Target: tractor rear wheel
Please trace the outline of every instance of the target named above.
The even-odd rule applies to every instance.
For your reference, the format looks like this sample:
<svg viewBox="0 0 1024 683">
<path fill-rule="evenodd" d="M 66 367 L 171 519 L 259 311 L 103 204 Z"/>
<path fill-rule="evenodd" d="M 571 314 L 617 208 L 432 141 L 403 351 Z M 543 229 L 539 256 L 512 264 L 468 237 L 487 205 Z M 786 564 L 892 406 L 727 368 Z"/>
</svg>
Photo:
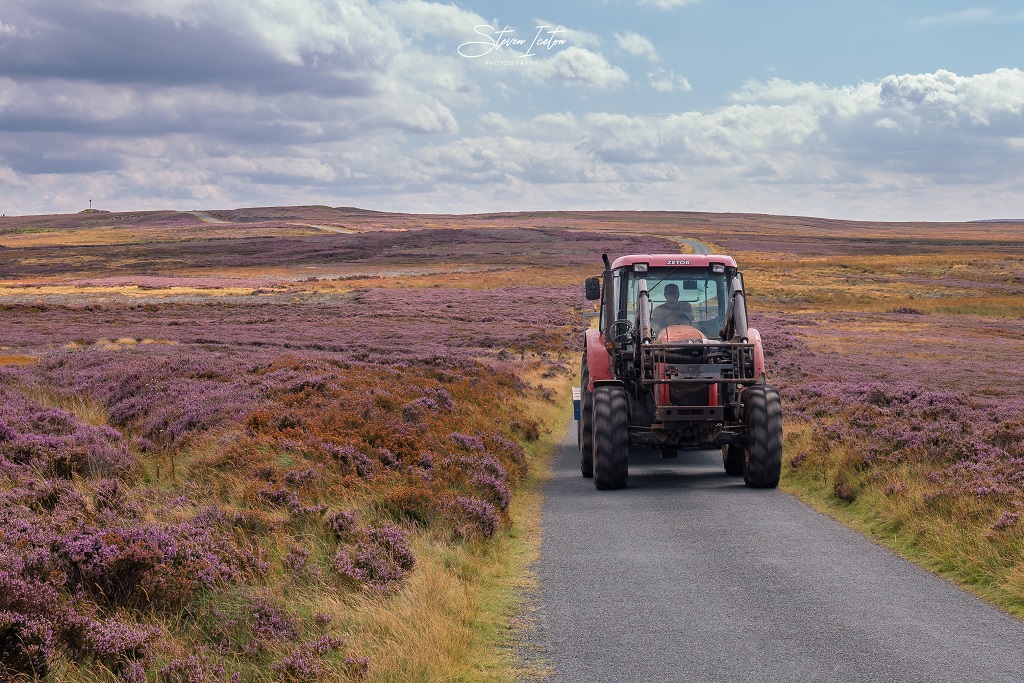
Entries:
<svg viewBox="0 0 1024 683">
<path fill-rule="evenodd" d="M 723 461 L 725 472 L 731 476 L 739 476 L 743 474 L 745 460 L 746 456 L 745 448 L 743 444 L 736 443 L 723 446 Z"/>
<path fill-rule="evenodd" d="M 589 382 L 589 372 L 585 353 L 581 368 L 581 386 L 580 417 L 578 423 L 578 443 L 580 451 L 580 467 L 582 476 L 588 478 L 593 477 L 593 454 L 594 450 L 593 431 L 593 393 L 588 390 Z"/>
<path fill-rule="evenodd" d="M 593 475 L 595 487 L 599 489 L 618 489 L 626 486 L 628 478 L 628 400 L 625 390 L 621 386 L 596 386 L 593 393 Z"/>
<path fill-rule="evenodd" d="M 749 443 L 743 471 L 745 485 L 755 488 L 776 488 L 781 474 L 783 435 L 781 402 L 777 389 L 765 386 L 753 386 L 745 390 L 747 420 L 749 431 Z"/>
</svg>

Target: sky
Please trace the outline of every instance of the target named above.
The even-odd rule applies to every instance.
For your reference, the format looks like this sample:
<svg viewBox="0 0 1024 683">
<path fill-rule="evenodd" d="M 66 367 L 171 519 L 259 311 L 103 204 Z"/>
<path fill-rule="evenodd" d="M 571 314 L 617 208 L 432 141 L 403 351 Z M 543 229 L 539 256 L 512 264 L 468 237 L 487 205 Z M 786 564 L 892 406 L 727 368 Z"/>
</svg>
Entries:
<svg viewBox="0 0 1024 683">
<path fill-rule="evenodd" d="M 869 220 L 962 220 L 1024 218 L 1024 68 L 1019 36 L 1024 29 L 1020 3 L 935 0 L 845 3 L 720 0 L 577 0 L 504 2 L 400 0 L 5 0 L 0 5 L 0 214 L 72 213 L 90 206 L 115 211 L 318 204 L 421 213 L 563 210 L 666 210 L 764 213 Z"/>
</svg>

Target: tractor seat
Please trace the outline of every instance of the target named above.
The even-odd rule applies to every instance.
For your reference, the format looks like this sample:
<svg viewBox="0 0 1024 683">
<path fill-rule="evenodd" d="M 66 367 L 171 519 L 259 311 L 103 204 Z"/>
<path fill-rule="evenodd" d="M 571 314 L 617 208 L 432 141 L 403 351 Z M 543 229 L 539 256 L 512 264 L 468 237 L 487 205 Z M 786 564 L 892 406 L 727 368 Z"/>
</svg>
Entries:
<svg viewBox="0 0 1024 683">
<path fill-rule="evenodd" d="M 705 340 L 707 338 L 701 331 L 694 327 L 687 325 L 671 325 L 657 333 L 657 342 L 676 342 L 694 340 Z"/>
</svg>

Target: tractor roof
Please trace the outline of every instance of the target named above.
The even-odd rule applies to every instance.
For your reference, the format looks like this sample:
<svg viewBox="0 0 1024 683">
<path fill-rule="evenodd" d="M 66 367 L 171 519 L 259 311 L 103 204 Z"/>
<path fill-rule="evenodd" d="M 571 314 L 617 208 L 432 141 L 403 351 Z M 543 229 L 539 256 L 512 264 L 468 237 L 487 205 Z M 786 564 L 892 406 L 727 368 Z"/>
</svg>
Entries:
<svg viewBox="0 0 1024 683">
<path fill-rule="evenodd" d="M 728 267 L 738 267 L 735 261 L 731 256 L 718 255 L 673 254 L 639 254 L 619 257 L 612 264 L 613 269 L 626 266 L 630 266 L 636 263 L 646 263 L 652 267 L 680 266 L 707 267 L 714 263 L 723 264 Z"/>
</svg>

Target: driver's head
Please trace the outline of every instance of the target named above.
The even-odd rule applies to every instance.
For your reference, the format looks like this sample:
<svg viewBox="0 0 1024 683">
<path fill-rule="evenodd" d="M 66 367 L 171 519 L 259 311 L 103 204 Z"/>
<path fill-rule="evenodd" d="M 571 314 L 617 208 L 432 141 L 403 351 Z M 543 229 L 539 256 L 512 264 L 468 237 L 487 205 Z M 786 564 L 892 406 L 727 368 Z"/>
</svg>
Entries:
<svg viewBox="0 0 1024 683">
<path fill-rule="evenodd" d="M 679 295 L 679 290 L 677 284 L 669 284 L 665 286 L 664 292 L 666 299 L 673 300 L 678 299 Z"/>
</svg>

